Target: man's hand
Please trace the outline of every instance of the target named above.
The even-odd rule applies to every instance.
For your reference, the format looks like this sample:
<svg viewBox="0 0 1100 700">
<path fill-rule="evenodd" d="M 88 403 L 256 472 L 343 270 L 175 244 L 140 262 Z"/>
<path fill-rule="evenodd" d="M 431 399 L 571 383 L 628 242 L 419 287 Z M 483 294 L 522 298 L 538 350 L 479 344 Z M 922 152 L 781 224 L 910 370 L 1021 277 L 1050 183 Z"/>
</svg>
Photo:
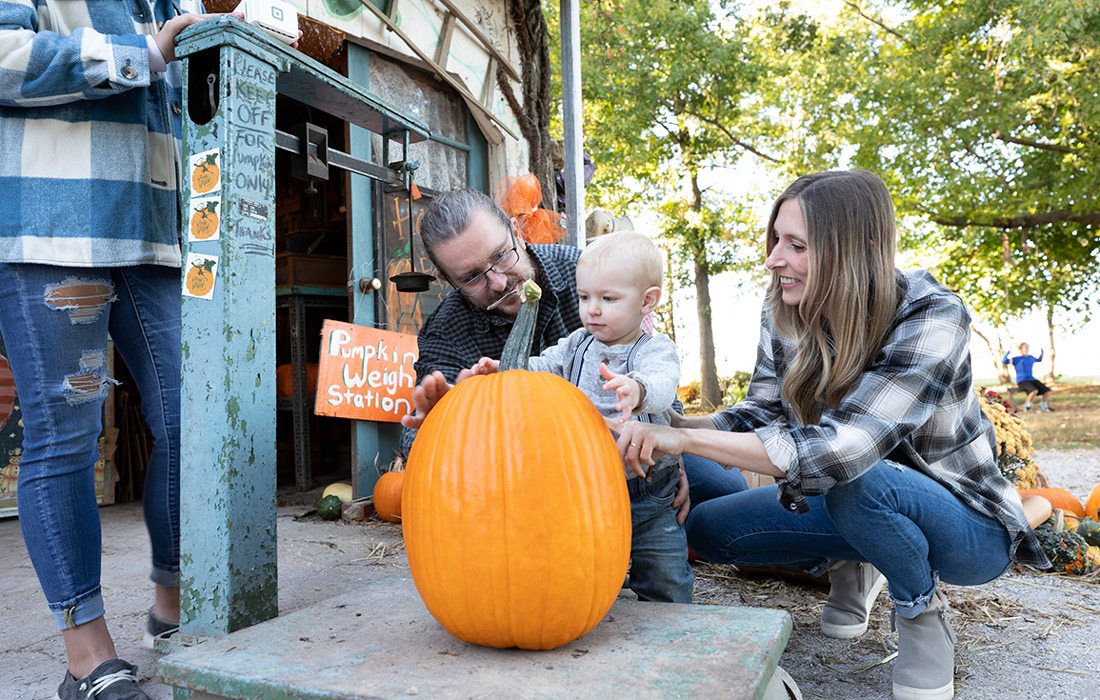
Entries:
<svg viewBox="0 0 1100 700">
<path fill-rule="evenodd" d="M 486 357 L 482 357 L 477 363 L 467 370 L 463 370 L 460 374 L 458 380 L 460 381 L 470 376 L 485 375 L 497 373 L 499 369 L 500 362 L 491 358 Z"/>
<path fill-rule="evenodd" d="M 419 429 L 430 411 L 454 385 L 449 384 L 443 374 L 439 371 L 435 371 L 428 375 L 414 389 L 412 397 L 414 413 L 401 417 L 401 425 L 411 429 Z M 488 358 L 483 358 L 470 369 L 462 369 L 456 377 L 456 384 L 473 376 L 496 373 L 499 362 Z"/>
<path fill-rule="evenodd" d="M 401 417 L 401 425 L 411 429 L 419 429 L 430 411 L 451 387 L 441 372 L 436 371 L 425 377 L 414 389 L 412 397 L 415 412 Z"/>
<path fill-rule="evenodd" d="M 636 380 L 625 375 L 612 372 L 605 363 L 601 362 L 598 369 L 601 377 L 606 381 L 602 387 L 603 391 L 615 391 L 618 401 L 614 409 L 622 412 L 618 420 L 619 424 L 626 423 L 643 401 L 645 391 L 643 386 Z"/>
</svg>

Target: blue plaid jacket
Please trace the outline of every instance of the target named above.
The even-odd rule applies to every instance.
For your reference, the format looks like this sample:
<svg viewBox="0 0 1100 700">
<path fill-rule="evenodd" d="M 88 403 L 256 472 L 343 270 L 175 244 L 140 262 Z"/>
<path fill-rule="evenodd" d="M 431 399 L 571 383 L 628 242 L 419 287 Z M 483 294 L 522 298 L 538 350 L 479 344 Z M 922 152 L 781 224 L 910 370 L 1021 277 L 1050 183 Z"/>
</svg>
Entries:
<svg viewBox="0 0 1100 700">
<path fill-rule="evenodd" d="M 836 408 L 826 408 L 815 425 L 801 425 L 781 393 L 783 378 L 796 347 L 774 330 L 766 305 L 763 314 L 756 366 L 745 400 L 711 417 L 719 430 L 756 432 L 773 463 L 787 474 L 780 482 L 780 500 L 787 506 L 806 507 L 805 496 L 824 494 L 834 486 L 850 482 L 885 459 L 919 470 L 934 479 L 971 508 L 1003 524 L 1012 539 L 1012 555 L 1016 561 L 1041 567 L 1050 566 L 1025 518 L 1015 487 L 1001 475 L 996 461 L 994 428 L 981 410 L 973 387 L 969 352 L 970 316 L 961 300 L 924 271 L 899 273 L 900 301 L 894 324 L 881 351 Z"/>
<path fill-rule="evenodd" d="M 150 71 L 146 35 L 155 34 L 160 24 L 179 13 L 178 3 L 167 0 L 0 0 L 0 261 L 91 267 L 124 266 L 141 264 L 180 265 L 178 188 L 180 165 L 181 66 L 177 61 L 163 74 Z"/>
</svg>

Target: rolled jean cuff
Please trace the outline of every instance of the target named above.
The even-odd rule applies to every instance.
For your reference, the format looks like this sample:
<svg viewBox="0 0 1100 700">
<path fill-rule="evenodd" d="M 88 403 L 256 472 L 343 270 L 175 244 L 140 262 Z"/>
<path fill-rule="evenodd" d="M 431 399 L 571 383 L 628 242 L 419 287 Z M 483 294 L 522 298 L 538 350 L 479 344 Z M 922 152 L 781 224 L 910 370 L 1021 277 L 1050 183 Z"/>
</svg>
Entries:
<svg viewBox="0 0 1100 700">
<path fill-rule="evenodd" d="M 902 601 L 892 597 L 897 615 L 905 619 L 914 619 L 924 612 L 932 598 L 936 588 L 936 584 L 934 582 L 932 588 L 926 593 L 919 596 L 913 601 Z"/>
<path fill-rule="evenodd" d="M 180 579 L 180 573 L 178 569 L 167 569 L 154 566 L 150 575 L 150 579 L 154 584 L 162 586 L 178 588 Z"/>
<path fill-rule="evenodd" d="M 814 566 L 804 569 L 809 576 L 816 578 L 824 575 L 833 568 L 833 566 L 836 562 L 836 560 L 826 559 L 822 559 L 819 563 Z"/>
<path fill-rule="evenodd" d="M 91 622 L 104 616 L 105 612 L 101 590 L 98 586 L 93 592 L 69 605 L 62 604 L 57 606 L 50 604 L 50 610 L 53 615 L 59 630 L 64 631 Z"/>
</svg>

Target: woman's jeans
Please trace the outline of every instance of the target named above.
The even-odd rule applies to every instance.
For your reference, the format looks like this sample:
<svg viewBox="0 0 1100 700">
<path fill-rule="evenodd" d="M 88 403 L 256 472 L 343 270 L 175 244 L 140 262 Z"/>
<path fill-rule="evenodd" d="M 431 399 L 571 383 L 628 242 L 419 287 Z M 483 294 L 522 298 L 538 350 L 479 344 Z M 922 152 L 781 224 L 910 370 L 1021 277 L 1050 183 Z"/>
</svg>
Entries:
<svg viewBox="0 0 1100 700">
<path fill-rule="evenodd" d="M 153 437 L 153 452 L 145 475 L 143 501 L 145 519 L 152 543 L 152 581 L 163 586 L 179 585 L 180 273 L 177 268 L 150 265 L 130 267 L 87 269 L 28 264 L 0 264 L 0 330 L 9 353 L 24 422 L 24 440 L 17 492 L 20 522 L 25 542 L 49 606 L 62 630 L 92 621 L 105 614 L 100 587 L 101 535 L 94 481 L 104 402 L 112 380 L 107 374 L 107 335 L 111 336 L 140 391 L 143 415 Z"/>
<path fill-rule="evenodd" d="M 689 494 L 692 507 L 700 503 L 719 497 L 743 491 L 748 488 L 746 480 L 738 469 L 726 467 L 706 458 L 688 454 L 684 454 L 682 458 L 689 483 Z"/>
<path fill-rule="evenodd" d="M 800 515 L 787 511 L 777 500 L 777 486 L 766 486 L 708 500 L 693 507 L 686 524 L 688 540 L 700 557 L 711 562 L 747 565 L 780 565 L 822 573 L 831 559 L 870 562 L 886 576 L 898 614 L 909 619 L 923 612 L 935 588 L 934 576 L 950 584 L 975 585 L 994 580 L 1011 565 L 1009 533 L 994 519 L 978 513 L 923 473 L 884 460 L 856 479 L 833 489 L 823 496 L 808 497 L 810 512 Z"/>
</svg>

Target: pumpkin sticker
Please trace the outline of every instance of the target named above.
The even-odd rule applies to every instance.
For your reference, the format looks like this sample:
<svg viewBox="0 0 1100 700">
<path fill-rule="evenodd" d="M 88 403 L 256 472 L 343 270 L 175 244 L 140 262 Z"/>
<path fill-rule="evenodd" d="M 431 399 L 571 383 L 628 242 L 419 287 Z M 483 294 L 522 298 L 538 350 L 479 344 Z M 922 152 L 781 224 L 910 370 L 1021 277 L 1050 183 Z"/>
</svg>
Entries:
<svg viewBox="0 0 1100 700">
<path fill-rule="evenodd" d="M 190 207 L 191 213 L 189 223 L 189 241 L 206 240 L 219 240 L 220 207 L 221 201 L 220 197 L 192 198 Z"/>
<path fill-rule="evenodd" d="M 212 298 L 216 280 L 216 274 L 218 263 L 218 257 L 200 255 L 189 252 L 183 275 L 183 295 L 206 299 Z"/>
<path fill-rule="evenodd" d="M 216 149 L 206 151 L 194 154 L 190 157 L 190 180 L 192 195 L 199 195 L 214 192 L 220 188 L 221 173 L 220 164 L 220 151 Z"/>
</svg>

